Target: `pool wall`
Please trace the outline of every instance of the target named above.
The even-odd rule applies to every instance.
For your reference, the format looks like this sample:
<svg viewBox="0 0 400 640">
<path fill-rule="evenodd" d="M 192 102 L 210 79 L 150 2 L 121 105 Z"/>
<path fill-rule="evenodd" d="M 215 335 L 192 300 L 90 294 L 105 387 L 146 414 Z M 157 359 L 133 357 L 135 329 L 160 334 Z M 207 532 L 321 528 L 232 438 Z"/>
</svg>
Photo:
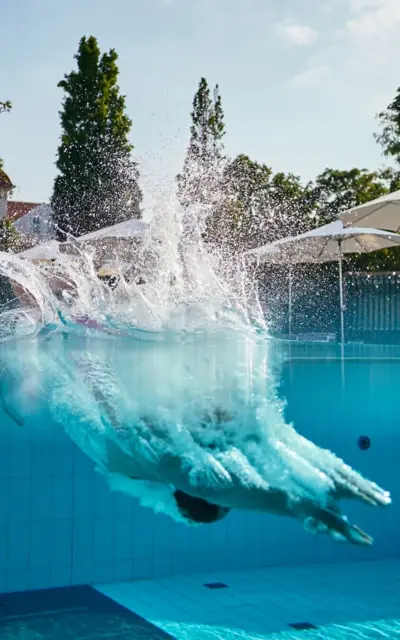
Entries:
<svg viewBox="0 0 400 640">
<path fill-rule="evenodd" d="M 308 563 L 353 561 L 358 559 L 399 557 L 400 487 L 400 419 L 400 362 L 368 353 L 359 361 L 350 358 L 344 366 L 334 358 L 327 361 L 329 347 L 321 347 L 316 358 L 309 360 L 310 346 L 298 345 L 282 369 L 281 393 L 287 398 L 286 414 L 300 432 L 320 445 L 331 449 L 349 463 L 391 491 L 394 503 L 388 510 L 380 510 L 349 504 L 350 517 L 375 537 L 376 541 L 372 549 L 361 549 L 305 533 L 297 522 L 266 515 L 234 513 L 218 524 L 192 529 L 138 506 L 135 500 L 118 493 L 111 493 L 105 481 L 43 408 L 19 428 L 1 411 L 0 448 L 0 592 L 88 583 L 108 582 L 213 570 L 250 568 Z M 359 449 L 359 436 L 368 436 L 372 444 L 368 450 Z"/>
</svg>

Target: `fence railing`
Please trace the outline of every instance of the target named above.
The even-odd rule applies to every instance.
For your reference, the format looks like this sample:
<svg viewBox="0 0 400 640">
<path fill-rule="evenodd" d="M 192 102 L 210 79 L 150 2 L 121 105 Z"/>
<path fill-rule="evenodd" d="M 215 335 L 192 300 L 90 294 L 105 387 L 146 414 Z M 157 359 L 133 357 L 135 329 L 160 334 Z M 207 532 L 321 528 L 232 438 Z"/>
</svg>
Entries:
<svg viewBox="0 0 400 640">
<path fill-rule="evenodd" d="M 346 274 L 346 326 L 349 330 L 358 331 L 377 332 L 388 331 L 392 332 L 400 331 L 400 273 L 388 273 L 374 274 L 357 273 L 353 274 Z"/>
<path fill-rule="evenodd" d="M 346 273 L 344 278 L 345 326 L 346 340 L 355 342 L 360 341 L 372 343 L 400 344 L 400 272 L 398 273 Z M 332 272 L 330 280 L 320 281 L 317 273 L 314 277 L 302 278 L 300 273 L 293 287 L 292 312 L 292 331 L 293 337 L 297 335 L 318 334 L 334 335 L 333 342 L 337 341 L 340 333 L 339 291 L 337 274 Z M 266 313 L 270 320 L 271 331 L 277 336 L 288 336 L 288 290 L 285 282 L 280 282 L 278 287 L 267 296 L 265 301 Z"/>
</svg>

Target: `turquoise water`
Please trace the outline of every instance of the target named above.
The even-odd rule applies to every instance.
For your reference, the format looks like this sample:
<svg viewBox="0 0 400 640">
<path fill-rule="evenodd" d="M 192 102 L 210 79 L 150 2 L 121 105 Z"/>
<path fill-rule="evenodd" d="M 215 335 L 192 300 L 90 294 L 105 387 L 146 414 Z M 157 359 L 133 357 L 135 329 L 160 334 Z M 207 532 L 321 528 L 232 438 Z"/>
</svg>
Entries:
<svg viewBox="0 0 400 640">
<path fill-rule="evenodd" d="M 223 522 L 195 531 L 142 508 L 131 498 L 110 491 L 102 477 L 95 473 L 93 466 L 53 420 L 44 404 L 37 404 L 24 411 L 14 402 L 15 386 L 12 377 L 4 378 L 2 392 L 6 407 L 24 420 L 24 427 L 18 426 L 11 415 L 3 413 L 0 437 L 0 591 L 26 591 L 32 589 L 144 579 L 160 580 L 173 575 L 258 569 L 267 566 L 300 567 L 307 564 L 347 566 L 348 562 L 367 560 L 379 561 L 399 557 L 398 535 L 400 522 L 398 464 L 400 439 L 399 430 L 400 406 L 397 399 L 400 379 L 400 351 L 399 347 L 354 345 L 347 347 L 345 363 L 340 360 L 340 349 L 335 345 L 293 344 L 276 342 L 274 363 L 281 381 L 280 394 L 286 399 L 285 416 L 295 424 L 297 430 L 321 446 L 331 449 L 355 468 L 391 491 L 394 504 L 387 510 L 381 511 L 350 503 L 348 511 L 352 519 L 376 538 L 372 549 L 359 549 L 305 533 L 298 523 L 265 515 L 234 513 Z M 190 638 L 325 638 L 335 640 L 346 638 L 396 638 L 399 634 L 399 613 L 375 615 L 373 620 L 354 620 L 349 612 L 339 625 L 318 623 L 319 629 L 262 633 L 263 619 L 250 626 L 249 631 L 234 624 L 202 626 L 192 622 Z M 388 595 L 380 589 L 375 598 L 376 608 L 382 601 L 382 612 Z M 398 579 L 388 573 L 386 580 L 397 594 Z M 359 446 L 361 436 L 370 438 L 368 450 Z M 187 624 L 175 632 L 177 638 L 183 637 Z M 269 605 L 265 620 L 275 607 Z"/>
</svg>

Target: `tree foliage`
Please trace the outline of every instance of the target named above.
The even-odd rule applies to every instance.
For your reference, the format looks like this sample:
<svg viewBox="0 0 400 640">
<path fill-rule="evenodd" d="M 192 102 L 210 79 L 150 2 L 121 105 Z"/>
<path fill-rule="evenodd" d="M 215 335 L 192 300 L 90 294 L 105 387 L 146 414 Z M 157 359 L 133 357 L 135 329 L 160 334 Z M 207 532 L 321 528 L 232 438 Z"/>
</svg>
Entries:
<svg viewBox="0 0 400 640">
<path fill-rule="evenodd" d="M 239 253 L 247 249 L 256 247 L 286 235 L 293 235 L 307 230 L 311 225 L 311 215 L 315 208 L 314 193 L 311 184 L 303 185 L 299 177 L 292 174 L 274 173 L 269 166 L 257 162 L 242 154 L 226 165 L 222 180 L 224 197 L 211 218 L 207 230 L 207 240 L 222 245 L 235 253 Z"/>
<path fill-rule="evenodd" d="M 11 101 L 0 101 L 0 114 L 5 112 L 9 112 L 11 110 L 12 106 L 12 105 Z M 4 163 L 3 162 L 2 158 L 0 156 L 0 169 L 2 168 Z"/>
<path fill-rule="evenodd" d="M 12 223 L 8 218 L 4 218 L 0 220 L 0 251 L 17 253 L 23 250 L 25 247 L 24 239 L 15 228 Z"/>
<path fill-rule="evenodd" d="M 220 184 L 224 163 L 224 154 L 223 139 L 225 132 L 224 115 L 218 85 L 214 88 L 212 95 L 206 79 L 202 78 L 194 98 L 191 116 L 192 122 L 190 132 L 191 133 L 182 173 L 177 176 L 178 196 L 181 203 L 185 208 L 191 205 L 201 205 L 212 206 L 219 197 Z"/>
<path fill-rule="evenodd" d="M 57 161 L 58 174 L 55 180 L 52 201 L 56 224 L 63 231 L 78 236 L 133 217 L 141 217 L 140 204 L 142 195 L 138 183 L 138 169 L 131 157 L 132 146 L 127 138 L 133 124 L 125 112 L 125 97 L 121 95 L 117 82 L 119 73 L 117 53 L 112 49 L 107 53 L 101 54 L 96 37 L 82 38 L 76 55 L 77 69 L 66 75 L 58 85 L 64 92 L 63 108 L 60 114 L 62 132 Z"/>
<path fill-rule="evenodd" d="M 328 169 L 318 176 L 314 182 L 303 183 L 299 177 L 292 174 L 275 173 L 266 165 L 254 161 L 242 154 L 226 166 L 224 173 L 224 187 L 225 199 L 216 212 L 208 229 L 208 240 L 214 239 L 237 252 L 271 242 L 282 237 L 299 234 L 310 229 L 333 221 L 341 212 L 374 199 L 392 191 L 398 179 L 398 174 L 389 169 L 372 172 L 365 169 L 338 170 Z M 369 260 L 364 257 L 359 264 L 376 263 L 376 255 Z M 388 251 L 386 260 L 392 254 Z"/>
<path fill-rule="evenodd" d="M 12 105 L 11 101 L 0 101 L 0 113 L 11 111 Z"/>
<path fill-rule="evenodd" d="M 350 170 L 341 170 L 327 169 L 316 178 L 314 188 L 315 198 L 318 203 L 318 220 L 319 224 L 331 222 L 343 211 L 365 203 L 389 192 L 390 188 L 390 174 L 386 172 L 369 171 L 365 169 L 354 168 Z"/>
<path fill-rule="evenodd" d="M 378 119 L 381 129 L 380 133 L 375 134 L 375 138 L 382 148 L 384 155 L 392 159 L 398 165 L 400 165 L 400 87 L 396 93 L 395 97 L 385 110 L 378 114 Z"/>
</svg>

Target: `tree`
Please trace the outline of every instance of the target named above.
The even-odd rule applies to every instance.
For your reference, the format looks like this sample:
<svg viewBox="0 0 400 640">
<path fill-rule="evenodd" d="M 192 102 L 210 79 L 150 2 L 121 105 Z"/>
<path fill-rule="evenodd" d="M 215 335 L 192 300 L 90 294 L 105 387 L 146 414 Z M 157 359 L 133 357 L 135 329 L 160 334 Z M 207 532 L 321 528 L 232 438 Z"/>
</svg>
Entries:
<svg viewBox="0 0 400 640">
<path fill-rule="evenodd" d="M 314 197 L 318 205 L 316 212 L 316 220 L 318 225 L 328 223 L 335 219 L 340 213 L 346 210 L 365 203 L 389 192 L 393 176 L 389 169 L 380 172 L 354 168 L 350 170 L 341 170 L 327 169 L 316 178 L 314 189 Z"/>
<path fill-rule="evenodd" d="M 299 176 L 280 172 L 273 175 L 271 182 L 270 205 L 274 213 L 274 239 L 292 235 L 296 235 L 307 231 L 315 225 L 318 203 L 315 191 L 311 182 L 303 184 Z"/>
<path fill-rule="evenodd" d="M 0 222 L 0 251 L 9 252 L 13 252 L 17 253 L 21 251 L 25 248 L 24 240 L 15 228 L 12 223 L 8 218 L 3 218 Z"/>
<path fill-rule="evenodd" d="M 251 160 L 248 156 L 241 154 L 225 166 L 222 174 L 223 198 L 209 218 L 206 230 L 206 240 L 235 253 L 252 246 L 260 237 L 260 217 L 265 222 L 268 216 L 266 209 L 266 196 L 269 191 L 272 172 L 268 166 Z"/>
<path fill-rule="evenodd" d="M 135 217 L 141 217 L 140 204 L 142 195 L 138 183 L 138 167 L 131 157 L 132 146 L 127 138 L 133 124 L 125 112 L 125 97 L 121 95 L 117 82 L 119 71 L 117 64 L 118 54 L 112 49 L 107 53 L 101 54 L 96 37 L 82 38 L 76 56 L 77 70 L 67 74 L 58 86 L 64 90 L 63 108 L 60 114 L 62 133 L 56 165 L 59 172 L 55 180 L 52 201 L 55 218 L 61 240 L 67 231 L 77 236 Z"/>
<path fill-rule="evenodd" d="M 384 155 L 393 159 L 396 164 L 400 166 L 400 88 L 399 88 L 394 99 L 384 111 L 377 115 L 382 131 L 374 136 L 376 140 L 382 147 Z"/>
<path fill-rule="evenodd" d="M 12 103 L 9 101 L 0 101 L 0 114 L 5 112 L 9 112 L 10 111 L 12 107 Z M 3 166 L 3 161 L 1 157 L 0 160 L 0 170 Z"/>
<path fill-rule="evenodd" d="M 400 190 L 400 170 L 398 171 L 392 167 L 388 167 L 383 169 L 379 174 L 382 180 L 386 183 L 389 194 L 395 191 Z"/>
<path fill-rule="evenodd" d="M 191 132 L 190 140 L 185 159 L 182 173 L 177 176 L 178 190 L 178 196 L 182 206 L 186 208 L 193 204 L 211 206 L 217 201 L 220 195 L 219 191 L 224 161 L 223 139 L 225 132 L 224 116 L 218 84 L 215 88 L 212 96 L 206 79 L 202 78 L 194 98 L 193 104 Z"/>
<path fill-rule="evenodd" d="M 395 163 L 395 167 L 388 167 L 381 172 L 381 177 L 387 182 L 389 193 L 400 189 L 400 96 L 400 88 L 399 88 L 394 99 L 384 111 L 378 114 L 378 118 L 381 128 L 381 132 L 374 135 L 377 142 L 381 145 L 384 155 L 392 159 Z"/>
<path fill-rule="evenodd" d="M 242 154 L 238 156 L 224 168 L 222 181 L 224 198 L 209 221 L 206 236 L 207 240 L 236 253 L 267 243 L 286 235 L 293 235 L 309 229 L 312 224 L 311 216 L 316 206 L 314 192 L 311 184 L 302 185 L 300 178 L 291 174 L 275 173 L 265 164 L 261 164 Z"/>
<path fill-rule="evenodd" d="M 0 113 L 6 112 L 10 111 L 12 107 L 12 103 L 9 101 L 0 101 Z"/>
</svg>

